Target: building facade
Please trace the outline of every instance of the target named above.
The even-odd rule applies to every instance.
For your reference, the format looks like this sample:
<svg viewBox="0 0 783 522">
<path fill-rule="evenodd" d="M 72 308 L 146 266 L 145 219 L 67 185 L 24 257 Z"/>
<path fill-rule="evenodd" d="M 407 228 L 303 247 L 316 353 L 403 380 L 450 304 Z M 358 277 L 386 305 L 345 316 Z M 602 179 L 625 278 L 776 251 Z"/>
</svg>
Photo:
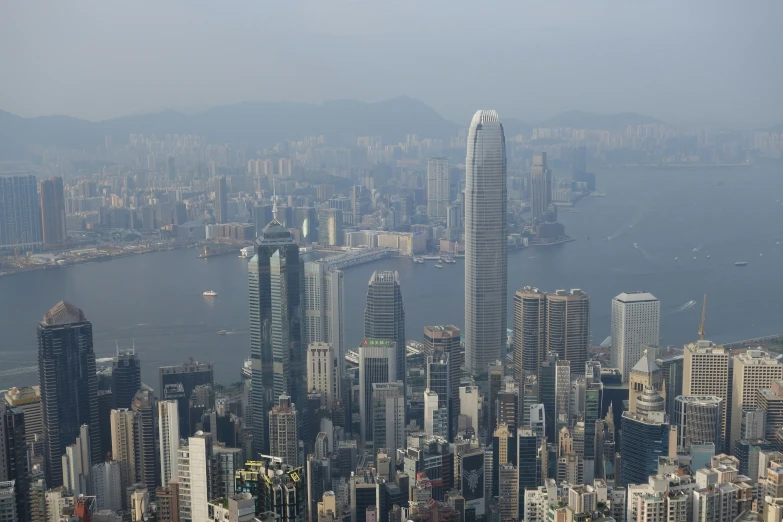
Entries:
<svg viewBox="0 0 783 522">
<path fill-rule="evenodd" d="M 446 215 L 447 209 L 451 202 L 450 195 L 450 187 L 449 164 L 448 158 L 436 157 L 438 158 L 429 158 L 427 162 L 427 214 L 430 219 L 445 219 Z"/>
<path fill-rule="evenodd" d="M 659 343 L 660 303 L 656 297 L 649 293 L 643 292 L 632 292 L 630 293 L 621 293 L 612 300 L 611 315 L 611 345 L 610 358 L 612 366 L 618 368 L 622 375 L 622 382 L 628 382 L 630 371 L 642 356 L 645 347 L 657 347 Z"/>
</svg>

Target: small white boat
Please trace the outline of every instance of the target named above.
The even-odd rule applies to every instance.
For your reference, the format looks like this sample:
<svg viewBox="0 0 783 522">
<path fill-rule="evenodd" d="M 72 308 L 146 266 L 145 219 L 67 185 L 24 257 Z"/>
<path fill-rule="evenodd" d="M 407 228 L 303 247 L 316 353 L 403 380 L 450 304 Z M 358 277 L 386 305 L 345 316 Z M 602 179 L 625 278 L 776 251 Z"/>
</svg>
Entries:
<svg viewBox="0 0 783 522">
<path fill-rule="evenodd" d="M 217 335 L 227 335 L 228 333 L 228 331 L 226 330 L 219 330 L 217 333 Z"/>
<path fill-rule="evenodd" d="M 443 263 L 442 265 L 439 261 L 439 263 L 435 264 L 435 268 L 442 269 L 443 267 Z"/>
<path fill-rule="evenodd" d="M 707 254 L 706 259 L 710 259 L 711 257 L 712 256 L 708 255 Z"/>
<path fill-rule="evenodd" d="M 212 290 L 206 290 L 208 291 L 204 291 L 202 295 L 206 297 L 215 297 L 219 294 L 216 291 Z"/>
<path fill-rule="evenodd" d="M 638 249 L 638 246 L 636 242 L 635 244 L 634 242 L 633 247 Z"/>
<path fill-rule="evenodd" d="M 674 260 L 674 261 L 678 261 L 679 259 L 679 257 L 675 257 Z"/>
<path fill-rule="evenodd" d="M 746 261 L 739 261 L 734 263 L 736 267 L 737 266 L 745 266 L 749 263 Z"/>
</svg>

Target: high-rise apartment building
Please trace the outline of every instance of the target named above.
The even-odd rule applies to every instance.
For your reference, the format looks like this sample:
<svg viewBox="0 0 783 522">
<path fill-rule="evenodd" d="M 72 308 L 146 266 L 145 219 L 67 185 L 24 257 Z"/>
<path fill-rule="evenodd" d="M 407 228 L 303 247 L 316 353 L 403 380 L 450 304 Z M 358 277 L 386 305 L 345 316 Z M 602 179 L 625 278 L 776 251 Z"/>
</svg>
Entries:
<svg viewBox="0 0 783 522">
<path fill-rule="evenodd" d="M 39 183 L 39 193 L 41 214 L 42 232 L 42 238 L 45 245 L 54 245 L 62 243 L 67 240 L 66 225 L 66 217 L 63 181 L 62 177 L 53 177 L 47 180 L 41 180 Z"/>
<path fill-rule="evenodd" d="M 364 339 L 357 350 L 359 355 L 359 400 L 361 435 L 361 440 L 364 444 L 373 437 L 371 416 L 372 396 L 372 384 L 396 382 L 398 378 L 396 363 L 396 342 L 385 339 Z"/>
<path fill-rule="evenodd" d="M 340 376 L 338 372 L 338 363 L 336 354 L 331 344 L 322 342 L 316 342 L 308 345 L 307 356 L 307 394 L 318 393 L 321 397 L 321 406 L 330 409 L 334 406 L 334 401 L 339 398 L 339 389 Z"/>
<path fill-rule="evenodd" d="M 139 389 L 131 402 L 131 410 L 137 414 L 136 434 L 136 477 L 137 481 L 145 484 L 150 494 L 154 495 L 155 489 L 159 482 L 159 472 L 156 425 L 157 409 L 157 402 L 152 391 L 145 389 Z"/>
<path fill-rule="evenodd" d="M 489 364 L 501 358 L 506 343 L 507 299 L 507 195 L 505 138 L 502 124 L 495 110 L 480 110 L 475 113 L 469 127 L 466 163 L 465 211 L 465 354 L 467 371 L 474 375 L 485 374 Z"/>
<path fill-rule="evenodd" d="M 43 245 L 41 217 L 35 176 L 26 174 L 0 175 L 0 250 L 15 250 L 22 251 L 39 250 Z"/>
<path fill-rule="evenodd" d="M 770 388 L 772 381 L 783 378 L 783 363 L 777 359 L 769 356 L 766 352 L 756 349 L 734 356 L 734 370 L 733 368 L 731 417 L 732 421 L 730 438 L 731 442 L 730 448 L 734 450 L 735 443 L 742 438 L 742 428 L 743 413 L 758 409 L 758 390 Z"/>
<path fill-rule="evenodd" d="M 675 410 L 672 420 L 672 424 L 677 426 L 678 433 L 677 438 L 677 447 L 686 449 L 695 443 L 713 443 L 717 449 L 723 447 L 722 435 L 723 429 L 721 424 L 724 406 L 722 398 L 711 396 L 686 396 L 680 395 L 675 400 Z"/>
<path fill-rule="evenodd" d="M 729 401 L 729 392 L 731 383 L 730 366 L 730 355 L 728 350 L 707 340 L 700 340 L 684 346 L 684 353 L 682 387 L 682 395 L 689 396 L 709 396 L 721 398 L 721 439 L 726 445 L 730 431 L 730 427 L 727 419 L 731 405 Z M 724 447 L 716 445 L 716 451 L 721 451 Z"/>
<path fill-rule="evenodd" d="M 278 399 L 278 404 L 272 408 L 269 414 L 269 427 L 270 455 L 281 458 L 283 463 L 293 466 L 299 466 L 299 454 L 298 449 L 299 439 L 297 413 L 295 404 L 291 402 L 291 398 L 286 395 L 281 395 Z"/>
<path fill-rule="evenodd" d="M 547 159 L 545 151 L 540 153 L 535 153 L 533 157 L 533 164 L 531 170 L 531 208 L 533 220 L 538 223 L 545 221 L 549 206 L 552 200 L 552 176 L 551 171 L 547 166 Z"/>
<path fill-rule="evenodd" d="M 294 241 L 289 231 L 274 219 L 262 231 L 255 243 L 255 254 L 249 263 L 249 298 L 252 382 L 249 404 L 250 423 L 255 451 L 268 452 L 268 409 L 278 402 L 279 395 L 287 395 L 300 407 L 301 422 L 306 416 L 306 375 L 304 367 L 306 356 L 306 344 L 303 339 L 304 265 L 300 262 L 298 245 Z"/>
<path fill-rule="evenodd" d="M 179 431 L 178 406 L 177 402 L 172 400 L 165 400 L 158 402 L 158 422 L 160 457 L 160 474 L 161 484 L 165 487 L 169 485 L 170 481 L 178 479 L 178 451 L 180 438 Z"/>
<path fill-rule="evenodd" d="M 656 297 L 649 293 L 643 292 L 620 293 L 612 300 L 611 315 L 611 348 L 610 357 L 612 366 L 618 368 L 622 375 L 622 382 L 627 382 L 632 368 L 642 356 L 645 347 L 657 347 L 659 343 L 660 303 Z"/>
<path fill-rule="evenodd" d="M 382 448 L 388 449 L 390 455 L 396 455 L 398 449 L 405 449 L 405 398 L 403 394 L 404 387 L 400 381 L 385 383 L 373 383 L 372 388 L 372 398 L 371 411 L 373 448 L 375 452 Z"/>
<path fill-rule="evenodd" d="M 429 158 L 427 164 L 427 214 L 430 219 L 445 219 L 447 214 L 447 209 L 450 204 L 450 188 L 449 165 L 448 158 Z"/>
<path fill-rule="evenodd" d="M 90 471 L 91 467 L 90 462 L 91 455 L 89 426 L 83 424 L 80 428 L 80 433 L 73 444 L 66 447 L 64 455 L 62 456 L 63 484 L 64 489 L 73 496 L 86 495 L 90 493 Z"/>
<path fill-rule="evenodd" d="M 126 497 L 126 491 L 121 488 L 122 480 L 121 478 L 122 474 L 120 463 L 116 461 L 105 461 L 92 466 L 90 473 L 92 486 L 92 493 L 95 497 L 96 501 L 96 508 L 100 510 L 122 511 L 123 507 L 123 498 Z"/>
<path fill-rule="evenodd" d="M 130 408 L 132 402 L 136 393 L 141 387 L 140 361 L 134 349 L 118 351 L 113 359 L 112 366 L 112 392 L 114 399 L 116 408 Z"/>
<path fill-rule="evenodd" d="M 112 449 L 112 459 L 120 463 L 121 475 L 121 490 L 125 491 L 130 486 L 136 483 L 137 443 L 136 433 L 138 420 L 138 414 L 127 408 L 112 410 L 111 415 Z M 123 506 L 127 509 L 127 499 L 123 494 Z"/>
<path fill-rule="evenodd" d="M 227 198 L 228 192 L 225 176 L 219 176 L 215 181 L 215 200 L 214 215 L 216 224 L 228 223 L 228 202 Z"/>
<path fill-rule="evenodd" d="M 368 339 L 388 339 L 395 343 L 396 355 L 395 368 L 397 379 L 405 383 L 406 375 L 405 313 L 398 272 L 384 271 L 374 271 L 369 281 L 366 302 L 364 324 L 364 336 Z"/>
<path fill-rule="evenodd" d="M 342 361 L 345 356 L 344 293 L 344 279 L 343 272 L 329 267 L 325 263 L 307 262 L 304 268 L 304 303 L 305 339 L 308 344 L 317 343 L 329 343 L 333 348 L 338 361 L 338 369 L 342 368 Z"/>
<path fill-rule="evenodd" d="M 101 461 L 98 419 L 97 381 L 92 331 L 92 325 L 86 318 L 83 311 L 68 302 L 60 302 L 47 312 L 37 327 L 39 379 L 43 417 L 43 429 L 45 440 L 45 478 L 47 486 L 56 487 L 62 484 L 61 456 L 65 453 L 66 446 L 73 443 L 79 435 L 80 425 L 87 424 L 90 429 L 91 464 Z"/>
<path fill-rule="evenodd" d="M 180 521 L 209 522 L 207 501 L 213 497 L 214 490 L 212 462 L 213 448 L 211 435 L 207 433 L 197 432 L 194 436 L 189 438 L 187 442 L 180 447 L 178 453 L 178 463 L 179 477 L 178 482 Z"/>
</svg>

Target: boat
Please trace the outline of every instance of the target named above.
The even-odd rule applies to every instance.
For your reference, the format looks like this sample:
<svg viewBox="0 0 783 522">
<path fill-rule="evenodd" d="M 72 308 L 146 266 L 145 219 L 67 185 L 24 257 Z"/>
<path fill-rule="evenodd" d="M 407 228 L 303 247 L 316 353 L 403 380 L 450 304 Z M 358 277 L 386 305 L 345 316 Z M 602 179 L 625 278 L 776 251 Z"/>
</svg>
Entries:
<svg viewBox="0 0 783 522">
<path fill-rule="evenodd" d="M 679 259 L 679 257 L 675 257 L 674 260 L 674 261 L 678 261 Z"/>
<path fill-rule="evenodd" d="M 227 335 L 228 333 L 228 331 L 226 330 L 219 330 L 217 333 L 217 335 Z"/>
<path fill-rule="evenodd" d="M 448 256 L 443 258 L 443 262 L 451 264 L 456 263 L 456 262 L 452 257 Z"/>
<path fill-rule="evenodd" d="M 442 264 L 439 262 L 435 264 L 435 268 L 441 269 L 443 268 L 443 264 Z"/>
<path fill-rule="evenodd" d="M 734 263 L 736 267 L 737 266 L 745 266 L 749 263 L 746 261 L 739 261 Z"/>
<path fill-rule="evenodd" d="M 425 264 L 425 260 L 421 257 L 417 256 L 413 258 L 413 262 L 417 264 Z"/>
<path fill-rule="evenodd" d="M 239 257 L 242 258 L 251 258 L 254 254 L 254 247 L 250 246 L 249 247 L 245 247 L 240 250 L 240 254 Z"/>
<path fill-rule="evenodd" d="M 635 244 L 634 242 L 633 247 L 638 249 L 638 246 L 636 242 Z"/>
<path fill-rule="evenodd" d="M 216 291 L 212 290 L 206 290 L 208 291 L 204 291 L 202 295 L 206 297 L 215 297 L 219 294 Z"/>
<path fill-rule="evenodd" d="M 695 260 L 698 258 L 695 256 L 692 258 Z"/>
<path fill-rule="evenodd" d="M 706 259 L 710 259 L 711 257 L 712 256 L 708 255 L 707 254 Z"/>
</svg>

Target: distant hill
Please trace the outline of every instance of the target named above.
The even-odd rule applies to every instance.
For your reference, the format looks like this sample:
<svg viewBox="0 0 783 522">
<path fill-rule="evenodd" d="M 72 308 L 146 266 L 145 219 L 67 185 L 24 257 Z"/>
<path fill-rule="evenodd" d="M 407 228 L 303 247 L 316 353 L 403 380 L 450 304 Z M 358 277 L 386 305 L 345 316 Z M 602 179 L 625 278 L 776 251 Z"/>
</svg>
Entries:
<svg viewBox="0 0 783 522">
<path fill-rule="evenodd" d="M 203 135 L 210 142 L 229 142 L 251 146 L 266 146 L 286 140 L 300 139 L 307 135 L 324 135 L 329 139 L 357 135 L 382 136 L 385 142 L 405 141 L 405 134 L 414 133 L 421 137 L 446 138 L 456 135 L 459 126 L 445 119 L 423 102 L 407 97 L 400 97 L 376 103 L 366 103 L 353 100 L 332 101 L 317 105 L 313 104 L 282 102 L 251 102 L 212 108 L 193 115 L 186 115 L 172 110 L 149 114 L 116 118 L 99 122 L 91 122 L 65 116 L 50 116 L 35 118 L 23 118 L 0 110 L 0 157 L 22 157 L 34 145 L 86 148 L 103 145 L 106 135 L 118 142 L 125 142 L 130 133 L 155 134 L 160 137 L 170 133 Z"/>
<path fill-rule="evenodd" d="M 510 138 L 519 135 L 529 136 L 532 132 L 534 126 L 527 122 L 513 118 L 501 118 L 504 129 L 504 133 L 507 138 Z"/>
<path fill-rule="evenodd" d="M 780 124 L 764 129 L 764 131 L 771 132 L 780 133 L 778 134 L 783 134 L 783 124 Z"/>
<path fill-rule="evenodd" d="M 662 121 L 648 116 L 632 113 L 598 114 L 575 110 L 571 110 L 560 114 L 538 124 L 537 127 L 568 127 L 582 129 L 617 130 L 623 129 L 629 125 L 633 126 L 654 123 L 666 123 Z"/>
</svg>

